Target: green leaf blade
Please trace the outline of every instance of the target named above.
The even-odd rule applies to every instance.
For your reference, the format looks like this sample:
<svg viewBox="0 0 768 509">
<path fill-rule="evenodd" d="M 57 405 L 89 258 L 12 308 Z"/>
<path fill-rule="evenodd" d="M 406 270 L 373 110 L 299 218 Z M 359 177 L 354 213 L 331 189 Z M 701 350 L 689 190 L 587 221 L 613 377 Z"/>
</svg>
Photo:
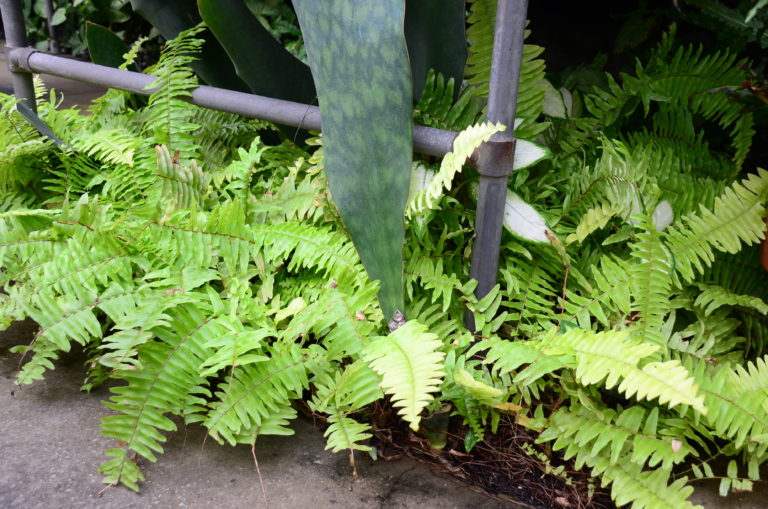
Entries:
<svg viewBox="0 0 768 509">
<path fill-rule="evenodd" d="M 393 0 L 352 2 L 348 0 L 317 2 L 302 0 L 294 3 L 303 32 L 321 109 L 325 157 L 325 168 L 334 202 L 372 280 L 380 280 L 379 299 L 387 320 L 404 308 L 403 275 L 404 212 L 407 201 L 412 148 L 412 91 L 408 57 L 403 30 L 404 2 Z"/>
</svg>

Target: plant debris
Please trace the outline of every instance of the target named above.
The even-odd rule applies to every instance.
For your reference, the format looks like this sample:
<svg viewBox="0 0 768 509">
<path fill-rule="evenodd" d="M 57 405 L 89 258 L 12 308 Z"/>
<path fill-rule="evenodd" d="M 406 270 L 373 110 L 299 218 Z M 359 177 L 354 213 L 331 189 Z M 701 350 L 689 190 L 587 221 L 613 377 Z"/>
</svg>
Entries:
<svg viewBox="0 0 768 509">
<path fill-rule="evenodd" d="M 495 434 L 489 433 L 468 452 L 465 450 L 464 437 L 468 429 L 455 418 L 450 420 L 445 447 L 440 450 L 432 449 L 430 441 L 409 429 L 390 406 L 378 402 L 372 412 L 373 436 L 372 444 L 377 448 L 379 459 L 394 460 L 408 456 L 464 482 L 472 488 L 500 500 L 536 508 L 606 509 L 615 507 L 607 490 L 600 487 L 599 481 L 591 477 L 588 472 L 574 469 L 570 462 L 562 460 L 561 454 L 548 452 L 548 447 L 535 444 L 536 434 L 514 422 L 513 417 L 503 417 Z"/>
</svg>

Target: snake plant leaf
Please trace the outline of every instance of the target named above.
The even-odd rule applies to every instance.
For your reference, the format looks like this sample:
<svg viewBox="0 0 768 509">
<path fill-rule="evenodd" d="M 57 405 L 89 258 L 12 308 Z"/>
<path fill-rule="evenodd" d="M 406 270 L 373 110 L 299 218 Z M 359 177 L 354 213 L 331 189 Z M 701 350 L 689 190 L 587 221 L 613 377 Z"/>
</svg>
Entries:
<svg viewBox="0 0 768 509">
<path fill-rule="evenodd" d="M 200 23 L 201 19 L 195 0 L 131 0 L 133 10 L 142 16 L 154 26 L 167 41 L 176 37 L 182 31 L 193 27 Z M 202 80 L 209 85 L 244 92 L 250 91 L 247 85 L 239 78 L 231 61 L 222 47 L 212 35 L 207 32 L 199 36 L 206 40 L 197 60 L 191 64 L 193 69 Z"/>
<path fill-rule="evenodd" d="M 66 148 L 71 148 L 57 136 L 54 133 L 50 127 L 24 102 L 18 102 L 16 105 L 17 112 L 21 115 L 42 135 L 52 141 L 55 145 Z"/>
<path fill-rule="evenodd" d="M 101 65 L 117 68 L 124 63 L 124 56 L 130 49 L 120 37 L 104 26 L 87 21 L 86 24 L 86 37 L 88 49 L 92 62 Z M 131 64 L 128 69 L 132 71 L 139 72 L 138 68 L 135 64 Z"/>
<path fill-rule="evenodd" d="M 404 216 L 408 193 L 412 153 L 412 93 L 409 64 L 403 28 L 405 0 L 293 0 L 303 34 L 321 109 L 325 168 L 333 200 L 371 279 L 380 281 L 379 300 L 387 321 L 404 309 L 403 270 Z"/>
<path fill-rule="evenodd" d="M 251 12 L 242 0 L 197 0 L 199 11 L 206 24 L 224 48 L 235 67 L 237 74 L 250 88 L 253 93 L 270 97 L 304 103 L 312 103 L 315 97 L 314 85 L 309 67 L 291 54 L 271 35 Z"/>
<path fill-rule="evenodd" d="M 463 80 L 467 54 L 467 45 L 465 31 L 465 0 L 406 0 L 405 31 L 412 72 L 414 101 L 419 102 L 430 68 L 439 73 L 447 80 L 453 78 L 455 84 L 460 84 Z M 454 100 L 458 97 L 461 87 L 457 85 L 454 88 Z"/>
</svg>

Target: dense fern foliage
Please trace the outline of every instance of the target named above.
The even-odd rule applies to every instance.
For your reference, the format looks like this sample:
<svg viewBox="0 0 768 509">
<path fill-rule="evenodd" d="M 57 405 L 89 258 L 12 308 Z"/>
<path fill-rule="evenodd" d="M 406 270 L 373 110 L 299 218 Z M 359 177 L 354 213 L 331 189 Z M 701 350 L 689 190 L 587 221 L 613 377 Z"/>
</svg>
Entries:
<svg viewBox="0 0 768 509">
<path fill-rule="evenodd" d="M 0 324 L 30 316 L 41 326 L 32 343 L 18 350 L 25 358 L 16 383 L 30 383 L 43 378 L 60 354 L 79 344 L 90 357 L 85 389 L 116 379 L 101 432 L 116 440 L 102 469 L 106 481 L 137 489 L 142 477 L 136 458 L 154 461 L 178 423 L 201 423 L 219 443 L 252 443 L 264 434 L 290 434 L 295 400 L 306 399 L 309 409 L 327 418 L 327 446 L 335 451 L 370 451 L 369 404 L 386 397 L 416 432 L 424 416 L 448 406 L 475 438 L 494 432 L 502 414 L 513 414 L 518 424 L 540 432 L 541 452 L 568 458 L 611 486 L 615 503 L 644 507 L 687 507 L 694 480 L 720 478 L 722 491 L 749 489 L 766 457 L 768 369 L 768 280 L 754 249 L 764 236 L 768 182 L 766 170 L 742 167 L 753 135 L 752 117 L 718 91 L 743 79 L 740 62 L 729 52 L 712 55 L 676 44 L 672 29 L 645 63 L 585 96 L 546 83 L 539 48 L 526 49 L 517 134 L 547 145 L 525 164 L 516 159 L 505 221 L 499 285 L 480 301 L 469 278 L 473 220 L 473 172 L 460 170 L 474 148 L 503 126 L 476 124 L 484 107 L 495 1 L 472 1 L 468 81 L 457 85 L 431 73 L 414 116 L 421 123 L 466 131 L 440 167 L 424 160 L 414 163 L 406 242 L 405 285 L 409 322 L 389 335 L 371 283 L 335 211 L 324 178 L 321 138 L 311 139 L 308 146 L 262 143 L 263 123 L 200 110 L 183 101 L 196 82 L 186 66 L 197 47 L 194 30 L 174 42 L 155 69 L 158 89 L 146 104 L 123 92 L 110 91 L 96 103 L 88 117 L 41 100 L 40 113 L 61 144 L 39 134 L 14 111 L 13 99 L 3 96 L 0 135 L 0 279 Z M 462 326 L 466 308 L 475 313 L 476 332 Z M 725 471 L 716 471 L 723 457 L 735 460 Z"/>
</svg>

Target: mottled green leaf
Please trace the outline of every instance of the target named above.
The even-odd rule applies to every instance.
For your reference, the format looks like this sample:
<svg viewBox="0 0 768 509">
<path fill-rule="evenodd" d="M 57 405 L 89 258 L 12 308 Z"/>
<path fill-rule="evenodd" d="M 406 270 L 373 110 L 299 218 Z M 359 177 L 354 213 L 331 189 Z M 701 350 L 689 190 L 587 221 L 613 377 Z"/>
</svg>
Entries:
<svg viewBox="0 0 768 509">
<path fill-rule="evenodd" d="M 412 93 L 408 57 L 403 30 L 404 0 L 295 0 L 294 4 L 303 33 L 321 109 L 326 171 L 334 202 L 371 278 L 380 281 L 379 299 L 386 318 L 390 319 L 396 310 L 404 310 L 403 273 L 404 212 L 407 200 L 412 153 Z"/>
</svg>

